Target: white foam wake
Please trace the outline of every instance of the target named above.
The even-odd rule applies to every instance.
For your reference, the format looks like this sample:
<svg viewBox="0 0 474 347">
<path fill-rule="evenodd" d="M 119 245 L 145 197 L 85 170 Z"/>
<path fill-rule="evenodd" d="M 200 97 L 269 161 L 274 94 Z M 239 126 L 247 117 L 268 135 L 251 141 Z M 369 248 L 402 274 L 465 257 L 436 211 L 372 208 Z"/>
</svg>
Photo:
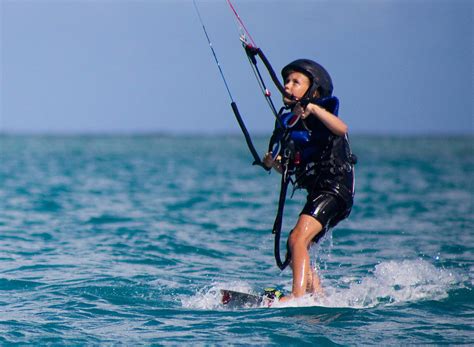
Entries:
<svg viewBox="0 0 474 347">
<path fill-rule="evenodd" d="M 184 296 L 180 298 L 183 307 L 187 308 L 198 309 L 214 309 L 223 308 L 221 302 L 221 298 L 220 289 L 231 289 L 240 292 L 248 293 L 252 293 L 251 287 L 248 283 L 241 281 L 234 281 L 232 282 L 215 282 L 208 286 L 200 290 L 194 295 L 190 297 Z"/>
<path fill-rule="evenodd" d="M 425 300 L 440 300 L 448 296 L 448 291 L 459 281 L 459 277 L 452 272 L 437 268 L 433 265 L 423 260 L 404 260 L 383 262 L 375 266 L 374 270 L 361 279 L 349 278 L 343 278 L 342 282 L 346 284 L 344 288 L 340 286 L 329 286 L 324 288 L 324 296 L 315 298 L 311 296 L 306 296 L 300 299 L 275 305 L 275 307 L 314 306 L 335 307 L 368 308 L 383 304 L 397 304 Z"/>
<path fill-rule="evenodd" d="M 368 308 L 380 305 L 390 305 L 423 300 L 440 300 L 448 296 L 448 291 L 461 281 L 459 276 L 450 271 L 438 268 L 424 260 L 404 260 L 383 262 L 375 266 L 375 268 L 364 277 L 358 279 L 353 277 L 346 277 L 339 280 L 339 284 L 332 286 L 323 281 L 324 289 L 324 297 L 314 297 L 309 295 L 283 303 L 276 303 L 271 307 L 291 307 L 318 306 L 338 308 Z M 223 308 L 220 302 L 220 289 L 225 288 L 243 292 L 252 293 L 258 292 L 245 282 L 228 282 L 226 283 L 213 283 L 208 287 L 198 291 L 194 296 L 181 298 L 183 307 L 199 309 L 216 309 Z"/>
</svg>

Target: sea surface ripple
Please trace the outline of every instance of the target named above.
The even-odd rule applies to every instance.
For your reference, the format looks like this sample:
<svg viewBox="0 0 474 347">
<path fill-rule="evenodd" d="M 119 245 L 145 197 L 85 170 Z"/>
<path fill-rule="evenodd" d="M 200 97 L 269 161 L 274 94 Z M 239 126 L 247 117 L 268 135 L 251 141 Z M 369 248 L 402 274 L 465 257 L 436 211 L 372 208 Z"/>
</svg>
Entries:
<svg viewBox="0 0 474 347">
<path fill-rule="evenodd" d="M 278 174 L 269 174 L 254 166 L 241 136 L 66 136 L 0 135 L 0 344 L 160 344 L 275 345 L 324 344 L 335 345 L 474 344 L 473 251 L 474 247 L 473 188 L 474 146 L 473 137 L 384 137 L 356 136 L 352 138 L 353 150 L 358 156 L 355 206 L 350 217 L 311 250 L 322 278 L 325 296 L 317 299 L 306 297 L 286 305 L 229 309 L 219 303 L 219 289 L 226 288 L 256 293 L 271 285 L 287 291 L 291 290 L 291 271 L 280 272 L 274 262 L 271 228 L 276 210 L 279 187 Z M 298 190 L 285 208 L 284 239 L 293 225 L 306 196 Z M 265 138 L 257 138 L 256 146 L 264 152 Z"/>
</svg>

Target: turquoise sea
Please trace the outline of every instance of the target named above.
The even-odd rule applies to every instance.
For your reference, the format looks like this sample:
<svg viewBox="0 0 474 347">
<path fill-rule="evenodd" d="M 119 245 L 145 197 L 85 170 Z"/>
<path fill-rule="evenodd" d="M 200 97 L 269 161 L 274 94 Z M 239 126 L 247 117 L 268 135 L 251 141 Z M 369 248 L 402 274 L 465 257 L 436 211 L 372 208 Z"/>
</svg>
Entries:
<svg viewBox="0 0 474 347">
<path fill-rule="evenodd" d="M 474 344 L 474 224 L 473 201 L 474 137 L 386 137 L 352 136 L 353 150 L 358 156 L 355 206 L 351 215 L 311 250 L 321 274 L 325 295 L 317 300 L 307 297 L 284 306 L 229 309 L 219 303 L 219 288 L 229 288 L 256 293 L 271 285 L 289 291 L 291 284 L 291 271 L 279 272 L 274 260 L 271 229 L 276 209 L 279 186 L 278 176 L 253 166 L 242 136 L 24 136 L 2 135 L 0 139 L 0 344 L 53 345 L 153 344 L 164 345 L 190 344 L 213 345 L 348 345 Z M 285 238 L 305 200 L 304 192 L 298 191 L 287 204 L 284 233 Z M 266 140 L 258 137 L 256 145 L 263 152 Z"/>
</svg>

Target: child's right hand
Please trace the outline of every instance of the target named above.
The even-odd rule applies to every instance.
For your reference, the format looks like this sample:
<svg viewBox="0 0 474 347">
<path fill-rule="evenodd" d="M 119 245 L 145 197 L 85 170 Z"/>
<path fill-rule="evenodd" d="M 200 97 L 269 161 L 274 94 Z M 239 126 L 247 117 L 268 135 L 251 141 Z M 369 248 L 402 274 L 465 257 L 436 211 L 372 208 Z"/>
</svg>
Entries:
<svg viewBox="0 0 474 347">
<path fill-rule="evenodd" d="M 273 155 L 272 152 L 267 152 L 264 156 L 263 161 L 264 165 L 268 168 L 273 168 L 279 172 L 280 173 L 282 173 L 281 158 L 281 156 L 277 156 L 277 158 L 273 159 Z"/>
</svg>

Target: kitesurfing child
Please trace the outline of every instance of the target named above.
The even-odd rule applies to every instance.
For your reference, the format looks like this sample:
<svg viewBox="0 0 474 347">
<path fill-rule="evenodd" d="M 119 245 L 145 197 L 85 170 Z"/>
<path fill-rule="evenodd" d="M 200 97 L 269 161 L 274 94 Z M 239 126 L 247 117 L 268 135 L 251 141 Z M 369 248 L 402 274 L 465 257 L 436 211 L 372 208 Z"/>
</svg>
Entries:
<svg viewBox="0 0 474 347">
<path fill-rule="evenodd" d="M 288 239 L 287 249 L 291 258 L 291 266 L 293 274 L 292 294 L 279 299 L 283 301 L 300 297 L 306 294 L 322 295 L 322 289 L 318 275 L 310 263 L 309 249 L 312 243 L 317 242 L 329 229 L 348 216 L 352 208 L 354 191 L 354 167 L 355 159 L 350 150 L 347 133 L 349 127 L 337 116 L 339 100 L 332 96 L 333 88 L 331 77 L 323 67 L 314 61 L 306 59 L 299 59 L 282 68 L 282 75 L 287 96 L 283 96 L 283 102 L 292 111 L 281 116 L 281 123 L 277 122 L 270 141 L 269 150 L 263 158 L 264 165 L 284 174 L 289 165 L 293 168 L 296 186 L 307 190 L 307 200 Z M 290 164 L 282 162 L 282 153 L 276 153 L 276 149 L 284 136 L 291 141 L 293 153 Z"/>
</svg>

